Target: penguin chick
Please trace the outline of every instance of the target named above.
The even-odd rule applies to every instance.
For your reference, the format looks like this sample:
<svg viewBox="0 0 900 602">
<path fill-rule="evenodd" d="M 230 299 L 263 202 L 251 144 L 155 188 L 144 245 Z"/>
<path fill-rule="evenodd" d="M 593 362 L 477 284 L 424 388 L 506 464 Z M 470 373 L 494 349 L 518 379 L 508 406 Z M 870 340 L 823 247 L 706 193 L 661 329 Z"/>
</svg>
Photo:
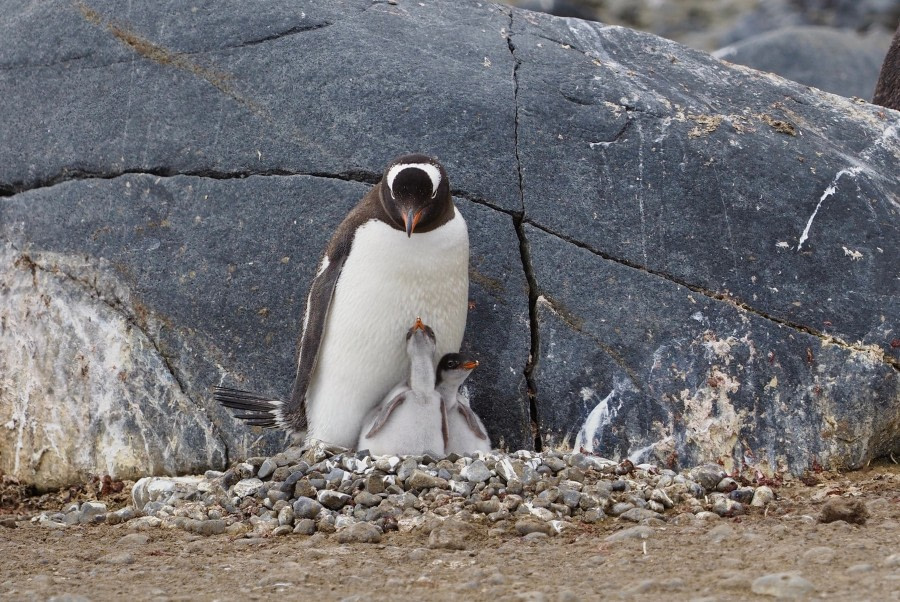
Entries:
<svg viewBox="0 0 900 602">
<path fill-rule="evenodd" d="M 408 382 L 397 386 L 368 415 L 364 421 L 356 448 L 369 450 L 372 455 L 407 454 L 422 454 L 427 451 L 444 453 L 447 440 L 447 418 L 441 396 L 435 388 L 435 369 L 433 359 L 436 344 L 434 332 L 418 318 L 407 334 L 406 348 L 409 357 L 410 373 Z"/>
<path fill-rule="evenodd" d="M 419 315 L 437 332 L 437 356 L 459 350 L 465 328 L 468 308 L 468 233 L 465 221 L 454 205 L 444 167 L 434 158 L 415 154 L 398 157 L 387 166 L 379 183 L 374 186 L 340 224 L 326 248 L 308 293 L 299 346 L 296 375 L 290 399 L 281 401 L 234 389 L 215 388 L 214 398 L 224 406 L 242 412 L 237 417 L 257 426 L 285 429 L 298 438 L 314 439 L 349 448 L 357 442 L 364 418 L 406 374 L 408 364 L 402 339 L 398 335 Z"/>
<path fill-rule="evenodd" d="M 479 365 L 478 361 L 460 353 L 450 353 L 442 357 L 437 368 L 436 387 L 446 408 L 448 424 L 448 441 L 445 453 L 455 452 L 460 455 L 477 451 L 487 452 L 491 450 L 490 441 L 482 421 L 471 408 L 467 399 L 459 391 L 460 387 L 474 369 Z"/>
</svg>

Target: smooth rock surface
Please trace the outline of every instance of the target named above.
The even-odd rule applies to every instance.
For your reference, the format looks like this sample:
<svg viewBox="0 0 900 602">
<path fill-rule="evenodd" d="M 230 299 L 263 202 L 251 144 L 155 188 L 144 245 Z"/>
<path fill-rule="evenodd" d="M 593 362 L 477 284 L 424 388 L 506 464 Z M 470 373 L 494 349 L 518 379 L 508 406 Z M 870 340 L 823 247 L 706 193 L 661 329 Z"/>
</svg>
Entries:
<svg viewBox="0 0 900 602">
<path fill-rule="evenodd" d="M 786 27 L 748 38 L 714 52 L 713 56 L 725 61 L 776 74 L 788 79 L 846 97 L 856 96 L 867 100 L 871 99 L 884 57 L 890 45 L 891 36 L 884 32 L 864 36 L 856 32 L 825 27 L 804 26 L 800 27 Z"/>
<path fill-rule="evenodd" d="M 293 379 L 294 348 L 307 288 L 329 234 L 396 154 L 413 150 L 437 155 L 448 169 L 457 204 L 470 225 L 470 316 L 464 346 L 483 362 L 468 383 L 471 397 L 496 446 L 579 445 L 605 456 L 686 466 L 712 461 L 770 471 L 853 467 L 900 448 L 895 426 L 900 418 L 898 252 L 898 113 L 820 93 L 792 82 L 733 65 L 648 34 L 474 2 L 385 3 L 346 0 L 295 10 L 279 1 L 258 9 L 229 4 L 227 20 L 213 7 L 165 10 L 138 2 L 125 14 L 110 0 L 16 4 L 0 26 L 0 219 L 0 354 L 0 471 L 42 488 L 75 482 L 92 473 L 121 477 L 224 470 L 225 460 L 272 453 L 287 444 L 281 433 L 255 433 L 211 402 L 210 386 L 224 382 L 284 398 Z"/>
</svg>

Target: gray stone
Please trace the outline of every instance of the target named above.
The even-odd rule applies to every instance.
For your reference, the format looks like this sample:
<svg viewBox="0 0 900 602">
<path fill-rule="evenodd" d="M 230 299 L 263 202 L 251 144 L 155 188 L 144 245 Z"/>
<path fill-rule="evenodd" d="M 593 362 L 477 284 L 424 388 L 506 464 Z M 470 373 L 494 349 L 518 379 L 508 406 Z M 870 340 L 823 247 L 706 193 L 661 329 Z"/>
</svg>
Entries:
<svg viewBox="0 0 900 602">
<path fill-rule="evenodd" d="M 445 480 L 431 475 L 421 470 L 415 469 L 405 482 L 407 488 L 412 491 L 419 491 L 436 487 L 447 489 L 448 484 Z"/>
<path fill-rule="evenodd" d="M 419 463 L 415 458 L 410 457 L 403 460 L 397 468 L 396 471 L 397 478 L 401 481 L 405 481 L 418 469 Z"/>
<path fill-rule="evenodd" d="M 715 491 L 720 481 L 725 477 L 726 473 L 720 466 L 713 464 L 708 464 L 692 469 L 690 473 L 692 478 L 708 492 Z"/>
<path fill-rule="evenodd" d="M 606 537 L 604 541 L 613 542 L 631 539 L 649 539 L 653 534 L 653 530 L 651 527 L 643 525 L 636 526 L 620 530 Z"/>
<path fill-rule="evenodd" d="M 853 31 L 821 26 L 799 26 L 782 28 L 760 34 L 715 51 L 712 56 L 726 61 L 777 74 L 788 79 L 829 92 L 847 97 L 854 96 L 866 99 L 871 98 L 884 56 L 890 44 L 891 36 L 883 31 L 873 35 L 863 35 Z"/>
<path fill-rule="evenodd" d="M 285 536 L 290 534 L 295 531 L 293 525 L 279 525 L 272 530 L 272 536 L 278 537 L 281 536 Z"/>
<path fill-rule="evenodd" d="M 751 585 L 751 589 L 755 594 L 772 596 L 778 598 L 799 599 L 815 589 L 813 584 L 795 572 L 787 572 L 764 575 L 754 580 Z"/>
<path fill-rule="evenodd" d="M 296 518 L 301 519 L 312 519 L 316 518 L 324 506 L 314 499 L 303 497 L 297 499 L 293 504 L 292 508 Z"/>
<path fill-rule="evenodd" d="M 338 531 L 337 538 L 339 543 L 380 543 L 382 532 L 378 527 L 370 523 L 364 522 L 360 522 L 351 525 L 348 527 Z"/>
<path fill-rule="evenodd" d="M 432 529 L 428 541 L 428 547 L 436 549 L 465 550 L 469 545 L 470 540 L 474 537 L 476 532 L 474 527 L 468 523 L 453 519 L 446 519 Z"/>
<path fill-rule="evenodd" d="M 311 535 L 316 532 L 316 522 L 313 520 L 308 518 L 304 518 L 296 521 L 293 532 L 296 534 Z"/>
<path fill-rule="evenodd" d="M 260 490 L 264 483 L 259 479 L 254 477 L 254 478 L 243 479 L 234 485 L 232 490 L 234 494 L 239 497 L 250 497 L 256 495 Z"/>
<path fill-rule="evenodd" d="M 133 564 L 135 561 L 134 555 L 130 552 L 125 551 L 121 552 L 113 552 L 99 557 L 97 561 L 105 564 L 122 565 Z"/>
<path fill-rule="evenodd" d="M 339 492 L 328 490 L 325 490 L 318 492 L 317 501 L 322 505 L 331 510 L 338 510 L 347 504 L 352 500 L 351 496 Z"/>
<path fill-rule="evenodd" d="M 151 516 L 143 516 L 131 520 L 126 523 L 128 529 L 138 531 L 150 530 L 158 527 L 162 524 L 162 520 L 159 518 Z"/>
<path fill-rule="evenodd" d="M 760 486 L 755 491 L 752 498 L 751 506 L 758 507 L 763 507 L 774 501 L 775 497 L 773 490 L 767 486 Z"/>
<path fill-rule="evenodd" d="M 148 544 L 150 541 L 150 537 L 144 533 L 129 533 L 118 540 L 116 545 L 123 546 L 140 546 Z"/>
<path fill-rule="evenodd" d="M 142 511 L 148 503 L 156 501 L 166 504 L 170 504 L 176 500 L 192 498 L 197 493 L 199 486 L 203 479 L 195 476 L 186 476 L 184 477 L 147 477 L 139 479 L 132 488 L 131 496 L 135 508 Z"/>
<path fill-rule="evenodd" d="M 618 516 L 636 507 L 633 504 L 625 502 L 617 502 L 611 506 L 611 507 L 608 511 L 610 515 L 614 516 Z"/>
<path fill-rule="evenodd" d="M 515 525 L 515 529 L 518 534 L 524 536 L 535 532 L 539 532 L 548 535 L 552 534 L 552 527 L 547 522 L 530 517 L 526 517 L 518 520 Z"/>
<path fill-rule="evenodd" d="M 256 476 L 260 479 L 265 479 L 271 475 L 275 470 L 278 466 L 277 462 L 270 458 L 266 458 L 261 464 L 258 469 Z"/>
<path fill-rule="evenodd" d="M 225 533 L 226 529 L 226 524 L 224 520 L 218 519 L 208 520 L 195 521 L 191 524 L 190 531 L 205 536 L 216 535 Z"/>
<path fill-rule="evenodd" d="M 356 494 L 353 499 L 354 503 L 359 504 L 367 508 L 378 505 L 382 500 L 381 496 L 372 494 L 365 490 L 364 490 Z"/>
<path fill-rule="evenodd" d="M 484 482 L 490 479 L 491 475 L 491 472 L 482 460 L 476 460 L 464 467 L 461 472 L 461 476 L 471 483 L 477 483 Z"/>
<path fill-rule="evenodd" d="M 663 515 L 657 512 L 651 510 L 640 508 L 633 508 L 619 515 L 619 518 L 635 522 L 639 522 L 648 519 L 663 519 Z"/>
</svg>

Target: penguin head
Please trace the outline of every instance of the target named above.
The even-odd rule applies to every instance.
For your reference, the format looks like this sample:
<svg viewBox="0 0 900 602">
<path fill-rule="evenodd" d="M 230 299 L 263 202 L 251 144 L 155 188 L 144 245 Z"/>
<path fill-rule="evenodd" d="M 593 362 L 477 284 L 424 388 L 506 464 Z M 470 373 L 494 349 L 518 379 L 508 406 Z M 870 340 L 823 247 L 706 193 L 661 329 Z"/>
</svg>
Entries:
<svg viewBox="0 0 900 602">
<path fill-rule="evenodd" d="M 432 354 L 436 345 L 436 340 L 434 332 L 431 328 L 423 323 L 421 319 L 417 317 L 416 321 L 406 334 L 407 344 L 407 349 L 411 355 L 416 351 L 427 351 Z"/>
<path fill-rule="evenodd" d="M 434 229 L 453 217 L 453 207 L 447 175 L 443 167 L 436 159 L 420 154 L 403 155 L 391 162 L 385 171 L 380 184 L 380 194 L 381 204 L 391 220 L 393 226 L 406 232 L 409 237 L 415 232 L 426 232 Z"/>
<path fill-rule="evenodd" d="M 462 383 L 479 364 L 479 362 L 469 355 L 461 353 L 448 353 L 443 356 L 437 366 L 437 383 L 445 382 L 451 382 L 458 385 Z"/>
</svg>

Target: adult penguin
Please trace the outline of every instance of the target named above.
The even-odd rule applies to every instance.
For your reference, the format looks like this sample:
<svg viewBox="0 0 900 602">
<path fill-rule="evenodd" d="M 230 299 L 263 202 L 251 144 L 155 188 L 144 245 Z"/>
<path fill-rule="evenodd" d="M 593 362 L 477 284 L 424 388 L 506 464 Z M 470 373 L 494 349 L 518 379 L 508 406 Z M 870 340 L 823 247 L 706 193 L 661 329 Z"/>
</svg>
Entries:
<svg viewBox="0 0 900 602">
<path fill-rule="evenodd" d="M 244 411 L 236 416 L 258 426 L 284 429 L 301 436 L 350 448 L 356 443 L 366 414 L 396 385 L 410 376 L 403 334 L 418 316 L 435 331 L 438 357 L 459 350 L 465 328 L 468 305 L 468 235 L 466 223 L 452 201 L 446 170 L 436 159 L 418 153 L 397 158 L 387 166 L 380 181 L 361 200 L 337 228 L 326 249 L 309 292 L 299 347 L 297 370 L 290 400 L 281 401 L 234 389 L 216 388 L 215 399 L 228 408 Z"/>
</svg>

